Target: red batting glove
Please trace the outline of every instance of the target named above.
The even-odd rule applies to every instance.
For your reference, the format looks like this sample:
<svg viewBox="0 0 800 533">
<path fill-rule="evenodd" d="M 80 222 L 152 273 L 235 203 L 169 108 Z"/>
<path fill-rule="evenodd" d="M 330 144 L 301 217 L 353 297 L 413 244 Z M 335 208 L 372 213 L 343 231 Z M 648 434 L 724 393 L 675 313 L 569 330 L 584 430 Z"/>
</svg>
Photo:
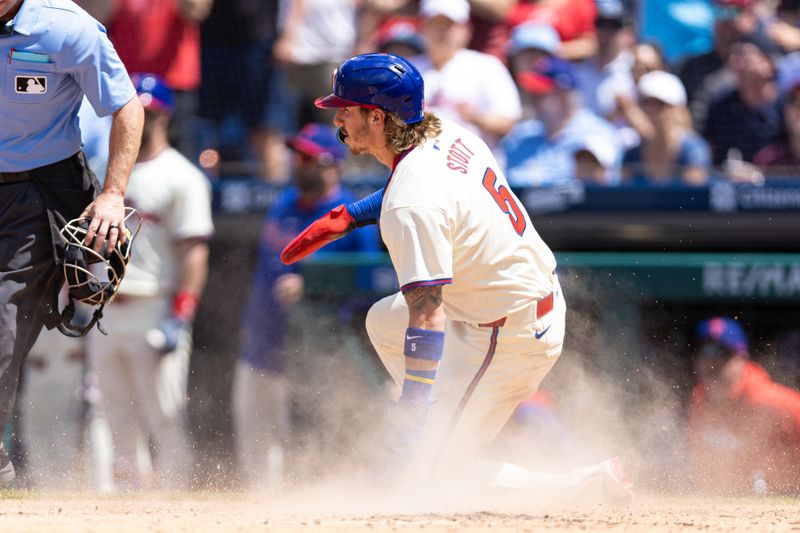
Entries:
<svg viewBox="0 0 800 533">
<path fill-rule="evenodd" d="M 291 264 L 309 255 L 330 243 L 346 235 L 356 227 L 356 222 L 347 210 L 344 203 L 329 212 L 311 224 L 285 247 L 281 253 L 280 258 L 285 265 Z"/>
</svg>

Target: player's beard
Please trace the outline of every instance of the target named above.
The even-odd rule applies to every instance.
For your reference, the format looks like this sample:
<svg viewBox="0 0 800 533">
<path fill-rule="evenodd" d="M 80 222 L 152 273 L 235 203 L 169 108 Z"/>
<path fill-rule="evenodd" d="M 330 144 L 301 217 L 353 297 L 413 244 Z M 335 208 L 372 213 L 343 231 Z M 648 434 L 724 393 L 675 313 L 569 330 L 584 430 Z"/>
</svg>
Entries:
<svg viewBox="0 0 800 533">
<path fill-rule="evenodd" d="M 369 153 L 366 144 L 368 137 L 368 128 L 366 118 L 361 118 L 363 119 L 352 126 L 345 128 L 346 135 L 346 144 L 353 155 L 361 155 Z"/>
</svg>

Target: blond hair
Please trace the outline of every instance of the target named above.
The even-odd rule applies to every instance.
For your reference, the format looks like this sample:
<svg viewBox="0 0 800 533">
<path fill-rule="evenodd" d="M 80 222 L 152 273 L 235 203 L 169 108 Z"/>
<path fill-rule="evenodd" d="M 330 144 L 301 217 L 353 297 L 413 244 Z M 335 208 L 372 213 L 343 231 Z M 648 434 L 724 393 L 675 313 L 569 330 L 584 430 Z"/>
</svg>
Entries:
<svg viewBox="0 0 800 533">
<path fill-rule="evenodd" d="M 441 120 L 436 115 L 431 112 L 424 112 L 424 117 L 422 121 L 411 124 L 407 124 L 398 115 L 385 111 L 384 130 L 388 147 L 395 153 L 401 153 L 415 146 L 422 144 L 428 139 L 438 136 L 442 130 Z M 370 109 L 361 108 L 365 115 Z"/>
</svg>

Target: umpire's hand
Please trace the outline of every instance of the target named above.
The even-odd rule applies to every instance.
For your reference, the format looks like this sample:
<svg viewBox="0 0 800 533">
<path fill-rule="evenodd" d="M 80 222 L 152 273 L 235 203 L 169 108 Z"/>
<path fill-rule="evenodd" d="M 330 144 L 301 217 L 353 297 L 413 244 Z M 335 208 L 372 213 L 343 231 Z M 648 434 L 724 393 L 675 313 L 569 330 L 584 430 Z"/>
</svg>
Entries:
<svg viewBox="0 0 800 533">
<path fill-rule="evenodd" d="M 84 211 L 81 216 L 91 219 L 84 243 L 87 246 L 91 246 L 99 254 L 106 243 L 106 253 L 110 253 L 118 243 L 125 243 L 126 236 L 124 230 L 124 204 L 123 195 L 113 192 L 102 192 L 97 197 Z"/>
</svg>

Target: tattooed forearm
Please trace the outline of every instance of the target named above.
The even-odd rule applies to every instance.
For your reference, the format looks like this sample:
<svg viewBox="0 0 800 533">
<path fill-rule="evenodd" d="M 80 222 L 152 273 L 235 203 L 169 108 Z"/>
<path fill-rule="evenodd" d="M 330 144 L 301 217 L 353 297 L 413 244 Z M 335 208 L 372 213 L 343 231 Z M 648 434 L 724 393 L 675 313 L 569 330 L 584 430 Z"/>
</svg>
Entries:
<svg viewBox="0 0 800 533">
<path fill-rule="evenodd" d="M 433 286 L 429 287 L 418 287 L 405 292 L 404 295 L 409 311 L 409 321 L 408 326 L 418 328 L 440 331 L 444 330 L 446 317 L 444 311 L 442 292 L 442 286 Z"/>
<path fill-rule="evenodd" d="M 434 286 L 430 287 L 418 287 L 404 293 L 405 298 L 410 310 L 418 312 L 423 312 L 427 310 L 434 310 L 442 305 L 442 290 L 441 286 Z"/>
</svg>

